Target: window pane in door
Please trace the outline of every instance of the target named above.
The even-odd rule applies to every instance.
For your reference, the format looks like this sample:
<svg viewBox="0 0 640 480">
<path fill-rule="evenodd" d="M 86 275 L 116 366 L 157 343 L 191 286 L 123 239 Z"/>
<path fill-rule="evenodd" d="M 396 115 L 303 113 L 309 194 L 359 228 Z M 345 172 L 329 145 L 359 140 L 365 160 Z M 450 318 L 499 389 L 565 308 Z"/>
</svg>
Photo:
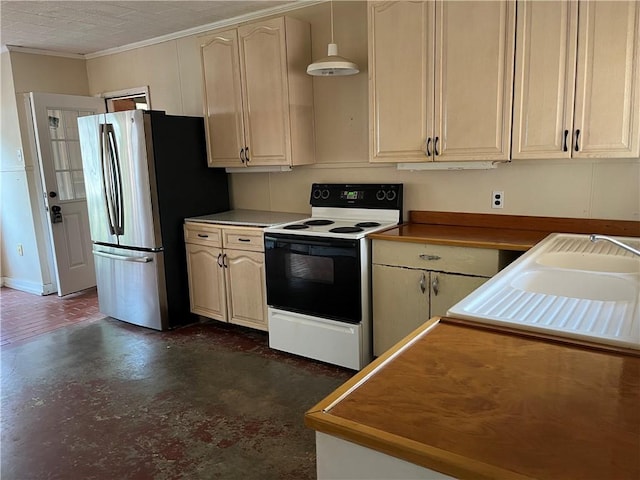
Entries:
<svg viewBox="0 0 640 480">
<path fill-rule="evenodd" d="M 74 193 L 76 199 L 86 198 L 83 171 L 72 171 L 72 176 Z"/>
<path fill-rule="evenodd" d="M 70 168 L 74 170 L 82 170 L 82 161 L 80 145 L 79 141 L 71 141 L 67 143 L 68 151 L 68 155 L 70 162 Z"/>
<path fill-rule="evenodd" d="M 58 195 L 61 200 L 73 200 L 74 198 L 72 181 L 71 176 L 71 172 L 65 171 L 60 172 L 56 172 L 56 177 L 58 189 Z"/>
<path fill-rule="evenodd" d="M 77 121 L 78 113 L 74 111 L 63 111 L 63 115 L 65 132 L 66 138 L 70 140 L 76 140 L 79 138 Z"/>
<path fill-rule="evenodd" d="M 61 139 L 65 138 L 64 130 L 64 126 L 62 118 L 62 112 L 59 110 L 48 109 L 48 119 L 50 135 L 50 139 Z"/>
<path fill-rule="evenodd" d="M 64 141 L 55 141 L 55 140 L 51 142 L 53 158 L 54 162 L 54 167 L 56 171 L 69 169 L 69 162 L 68 162 L 66 145 Z"/>
<path fill-rule="evenodd" d="M 86 198 L 77 121 L 79 117 L 93 115 L 95 112 L 55 109 L 48 109 L 49 128 L 55 174 L 56 174 L 57 190 L 60 201 L 82 199 Z"/>
</svg>

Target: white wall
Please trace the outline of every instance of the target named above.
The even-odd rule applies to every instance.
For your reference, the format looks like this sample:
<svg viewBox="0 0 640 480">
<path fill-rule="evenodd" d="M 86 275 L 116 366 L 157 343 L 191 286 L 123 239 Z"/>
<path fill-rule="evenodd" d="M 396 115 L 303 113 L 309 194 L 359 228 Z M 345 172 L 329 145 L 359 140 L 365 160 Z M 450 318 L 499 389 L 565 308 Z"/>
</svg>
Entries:
<svg viewBox="0 0 640 480">
<path fill-rule="evenodd" d="M 47 233 L 41 219 L 43 207 L 38 186 L 39 174 L 25 123 L 27 118 L 24 112 L 21 94 L 30 91 L 70 94 L 87 95 L 89 90 L 84 60 L 13 52 L 1 53 L 0 142 L 0 249 L 1 278 L 4 285 L 39 294 L 49 293 L 53 274 L 48 265 L 46 247 Z M 23 255 L 18 254 L 17 244 L 23 245 Z M 19 161 L 17 152 L 20 148 L 24 161 Z"/>
<path fill-rule="evenodd" d="M 287 173 L 231 174 L 232 200 L 233 207 L 308 212 L 309 185 L 314 182 L 404 182 L 406 209 L 571 217 L 640 220 L 640 162 L 636 159 L 620 160 L 616 159 L 555 161 L 541 160 L 513 161 L 494 170 L 480 171 L 450 171 L 400 172 L 392 165 L 368 165 L 368 103 L 366 2 L 335 2 L 335 39 L 342 55 L 360 64 L 361 74 L 352 77 L 314 78 L 317 165 L 297 168 Z M 175 114 L 202 115 L 201 68 L 199 63 L 198 38 L 194 36 L 86 61 L 91 94 L 149 84 L 153 107 Z M 329 37 L 329 4 L 321 4 L 293 11 L 289 15 L 308 21 L 312 28 L 313 59 L 324 57 Z M 490 195 L 493 190 L 505 191 L 504 210 L 490 209 Z"/>
</svg>

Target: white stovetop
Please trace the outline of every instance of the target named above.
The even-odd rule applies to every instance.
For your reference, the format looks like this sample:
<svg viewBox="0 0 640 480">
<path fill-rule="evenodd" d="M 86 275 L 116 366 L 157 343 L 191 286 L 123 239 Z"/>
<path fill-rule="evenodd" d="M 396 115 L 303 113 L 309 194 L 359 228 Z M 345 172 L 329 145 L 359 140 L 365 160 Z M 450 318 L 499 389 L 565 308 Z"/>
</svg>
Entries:
<svg viewBox="0 0 640 480">
<path fill-rule="evenodd" d="M 312 216 L 304 219 L 270 227 L 265 229 L 265 233 L 278 233 L 296 235 L 326 237 L 330 238 L 359 239 L 364 237 L 368 234 L 388 228 L 397 224 L 399 219 L 399 211 L 378 210 L 374 209 L 312 207 Z M 348 233 L 331 232 L 332 229 L 343 227 L 352 227 L 356 224 L 363 222 L 378 222 L 380 225 L 372 227 L 362 227 L 363 231 Z M 291 229 L 283 228 L 289 225 L 300 224 L 310 220 L 318 220 L 323 219 L 334 221 L 329 225 L 313 226 L 303 229 Z"/>
</svg>

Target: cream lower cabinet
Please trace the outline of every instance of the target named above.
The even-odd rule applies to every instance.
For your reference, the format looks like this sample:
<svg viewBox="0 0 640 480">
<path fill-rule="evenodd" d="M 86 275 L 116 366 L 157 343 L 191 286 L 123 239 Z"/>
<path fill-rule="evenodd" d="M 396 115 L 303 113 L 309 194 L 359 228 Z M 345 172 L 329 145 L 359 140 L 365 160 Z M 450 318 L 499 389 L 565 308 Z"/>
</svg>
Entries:
<svg viewBox="0 0 640 480">
<path fill-rule="evenodd" d="M 640 152 L 640 3 L 633 1 L 521 1 L 518 5 L 517 46 L 513 136 L 513 159 L 524 159 L 603 157 L 637 158 Z"/>
<path fill-rule="evenodd" d="M 449 308 L 485 282 L 505 265 L 506 260 L 499 250 L 373 240 L 373 329 L 374 355 L 378 356 L 430 318 L 434 316 L 444 316 Z"/>
<path fill-rule="evenodd" d="M 480 160 L 507 161 L 510 153 L 515 31 L 515 2 L 507 1 L 385 1 L 368 3 L 370 126 L 370 162 L 472 161 Z"/>
<path fill-rule="evenodd" d="M 201 37 L 200 49 L 203 77 L 203 100 L 209 167 L 287 166 L 315 163 L 312 79 L 306 73 L 306 67 L 311 61 L 311 40 L 309 24 L 290 17 L 280 17 L 249 24 Z"/>
<path fill-rule="evenodd" d="M 195 313 L 209 318 L 262 330 L 268 330 L 266 310 L 266 298 L 263 242 L 261 229 L 236 227 L 232 228 L 196 223 L 186 223 L 185 228 L 185 235 L 191 311 Z"/>
</svg>

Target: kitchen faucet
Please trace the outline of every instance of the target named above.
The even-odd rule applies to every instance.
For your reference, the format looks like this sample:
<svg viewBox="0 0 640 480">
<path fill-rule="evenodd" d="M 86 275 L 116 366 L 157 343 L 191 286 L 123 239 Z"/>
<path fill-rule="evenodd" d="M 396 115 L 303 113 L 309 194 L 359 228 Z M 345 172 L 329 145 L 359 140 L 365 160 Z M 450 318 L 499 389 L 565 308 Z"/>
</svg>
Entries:
<svg viewBox="0 0 640 480">
<path fill-rule="evenodd" d="M 632 253 L 640 257 L 640 250 L 634 248 L 622 242 L 608 236 L 595 234 L 590 234 L 589 238 L 591 242 L 595 242 L 599 240 L 605 240 L 614 244 L 619 247 Z"/>
</svg>

